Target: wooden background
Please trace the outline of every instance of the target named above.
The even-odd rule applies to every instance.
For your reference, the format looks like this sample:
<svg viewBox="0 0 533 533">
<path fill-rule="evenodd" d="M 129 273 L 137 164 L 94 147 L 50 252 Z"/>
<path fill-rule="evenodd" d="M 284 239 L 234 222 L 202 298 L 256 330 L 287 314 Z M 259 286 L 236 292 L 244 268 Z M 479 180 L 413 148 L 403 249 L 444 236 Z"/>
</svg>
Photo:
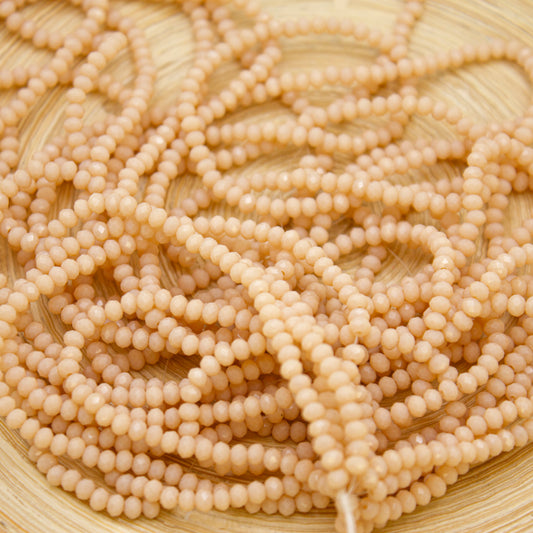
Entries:
<svg viewBox="0 0 533 533">
<path fill-rule="evenodd" d="M 260 514 L 252 516 L 236 511 L 221 513 L 164 513 L 156 520 L 139 519 L 133 522 L 92 512 L 88 506 L 62 490 L 51 487 L 26 458 L 25 447 L 18 436 L 10 432 L 0 420 L 0 533 L 84 533 L 125 532 L 258 533 L 286 532 L 333 533 L 334 509 L 288 518 Z M 511 533 L 533 532 L 533 447 L 529 446 L 500 457 L 469 472 L 443 497 L 387 526 L 382 532 Z M 430 0 L 413 34 L 409 53 L 418 54 L 449 49 L 466 42 L 478 43 L 491 37 L 514 38 L 533 46 L 533 0 Z M 470 116 L 482 121 L 499 121 L 519 115 L 531 101 L 531 87 L 518 68 L 502 61 L 473 66 L 427 79 L 421 85 L 423 92 L 456 104 Z M 163 105 L 173 100 L 181 77 L 189 62 L 192 46 L 189 23 L 173 2 L 114 2 L 136 19 L 148 36 L 159 73 L 154 100 Z M 401 3 L 393 0 L 264 0 L 264 9 L 282 18 L 324 13 L 357 19 L 385 30 L 391 26 Z M 284 66 L 305 68 L 333 61 L 343 64 L 369 60 L 373 53 L 352 43 L 331 37 L 287 42 Z M 60 88 L 47 95 L 23 123 L 23 160 L 59 130 L 64 102 Z M 79 12 L 62 2 L 47 0 L 30 6 L 25 12 L 37 14 L 38 23 L 54 31 L 68 31 L 79 18 Z M 14 38 L 0 24 L 0 68 L 41 62 L 49 56 Z M 533 195 L 525 194 L 511 199 L 509 225 L 527 216 L 533 205 Z M 402 257 L 402 263 L 390 262 L 385 277 L 391 279 L 403 274 L 402 269 L 415 270 L 425 258 L 413 254 Z M 409 127 L 408 136 L 413 137 L 438 134 L 439 125 L 415 120 Z M 0 244 L 0 270 L 13 278 L 18 272 L 4 240 Z M 131 76 L 131 65 L 125 52 L 116 60 L 112 71 L 123 80 Z M 268 157 L 268 168 L 282 168 L 295 154 L 281 152 Z M 89 101 L 89 117 L 98 118 L 107 107 L 103 100 L 95 97 Z M 212 83 L 213 88 L 221 87 L 232 73 L 230 68 L 221 68 Z M 432 171 L 437 179 L 440 173 L 451 175 L 461 170 L 443 164 Z M 258 112 L 263 117 L 279 112 L 279 107 L 266 105 Z M 48 325 L 56 329 L 45 309 L 41 308 L 36 311 Z M 67 206 L 70 197 L 63 195 L 58 204 Z M 12 94 L 0 92 L 0 102 Z M 190 183 L 183 181 L 180 187 L 191 187 Z"/>
</svg>

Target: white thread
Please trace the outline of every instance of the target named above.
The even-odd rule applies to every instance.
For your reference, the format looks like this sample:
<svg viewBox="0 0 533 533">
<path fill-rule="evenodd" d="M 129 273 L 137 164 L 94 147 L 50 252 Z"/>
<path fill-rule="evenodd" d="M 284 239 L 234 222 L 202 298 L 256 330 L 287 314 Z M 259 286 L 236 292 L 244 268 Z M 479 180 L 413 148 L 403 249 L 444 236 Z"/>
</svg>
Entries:
<svg viewBox="0 0 533 533">
<path fill-rule="evenodd" d="M 345 528 L 345 533 L 357 533 L 357 526 L 355 521 L 353 505 L 350 496 L 346 491 L 342 491 L 337 494 L 336 501 L 338 511 L 344 518 Z"/>
</svg>

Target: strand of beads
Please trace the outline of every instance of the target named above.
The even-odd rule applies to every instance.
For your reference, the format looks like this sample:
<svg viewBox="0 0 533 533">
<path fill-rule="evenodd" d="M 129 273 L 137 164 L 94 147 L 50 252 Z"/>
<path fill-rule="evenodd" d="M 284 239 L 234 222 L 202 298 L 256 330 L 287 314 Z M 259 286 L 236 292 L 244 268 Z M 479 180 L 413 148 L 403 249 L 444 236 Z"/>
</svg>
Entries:
<svg viewBox="0 0 533 533">
<path fill-rule="evenodd" d="M 0 70 L 0 87 L 16 94 L 0 106 L 0 230 L 20 268 L 18 278 L 0 278 L 0 416 L 29 443 L 28 455 L 50 482 L 111 516 L 156 517 L 162 508 L 205 511 L 235 508 L 288 515 L 338 503 L 338 530 L 368 532 L 439 496 L 473 465 L 528 442 L 533 436 L 533 283 L 525 268 L 533 264 L 533 218 L 508 229 L 509 194 L 529 191 L 533 135 L 532 111 L 504 124 L 478 124 L 454 107 L 420 94 L 417 81 L 445 70 L 498 59 L 514 62 L 532 78 L 532 51 L 518 43 L 497 41 L 414 58 L 408 55 L 410 33 L 422 11 L 422 2 L 407 1 L 389 34 L 332 17 L 278 21 L 251 2 L 184 2 L 180 7 L 190 21 L 196 50 L 173 104 L 165 108 L 152 106 L 156 72 L 145 36 L 133 21 L 104 0 L 84 2 L 80 26 L 68 34 L 47 32 L 25 14 L 25 1 L 3 0 L 0 9 L 7 31 L 53 54 L 48 63 Z M 372 65 L 314 67 L 308 72 L 287 70 L 283 63 L 286 40 L 323 34 L 353 39 L 378 51 Z M 67 86 L 61 134 L 22 158 L 21 135 L 32 126 L 33 110 L 50 89 Z M 407 139 L 413 117 L 447 125 L 448 138 Z M 135 71 L 132 82 L 114 80 L 111 64 L 124 50 L 131 54 Z M 113 103 L 114 110 L 91 124 L 87 105 L 94 93 Z M 297 150 L 296 164 L 257 172 L 258 163 Z M 238 71 L 218 92 L 213 92 L 212 74 L 232 63 Z M 273 101 L 280 105 L 280 115 L 270 121 L 254 113 Z M 33 314 L 35 309 L 53 316 L 60 329 L 50 329 Z M 429 173 L 446 165 L 451 174 L 434 182 Z M 54 209 L 69 190 L 71 205 Z M 406 272 L 385 281 L 398 264 Z M 315 100 L 335 87 L 334 99 Z M 247 17 L 244 26 L 234 11 Z"/>
</svg>

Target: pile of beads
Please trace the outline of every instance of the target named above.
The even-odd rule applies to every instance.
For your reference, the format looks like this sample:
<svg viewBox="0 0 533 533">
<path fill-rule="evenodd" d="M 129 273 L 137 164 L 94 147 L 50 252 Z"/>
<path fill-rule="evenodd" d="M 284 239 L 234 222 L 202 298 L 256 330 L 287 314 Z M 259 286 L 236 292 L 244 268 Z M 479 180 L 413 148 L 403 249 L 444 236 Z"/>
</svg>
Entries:
<svg viewBox="0 0 533 533">
<path fill-rule="evenodd" d="M 472 466 L 533 439 L 533 279 L 527 267 L 533 264 L 533 217 L 510 229 L 505 223 L 510 195 L 530 191 L 533 168 L 533 106 L 515 121 L 486 125 L 473 122 L 458 109 L 420 94 L 417 81 L 427 75 L 498 59 L 514 62 L 533 80 L 533 51 L 516 42 L 492 42 L 410 59 L 407 39 L 423 9 L 421 0 L 407 0 L 389 34 L 346 19 L 278 20 L 262 12 L 252 0 L 186 0 L 179 7 L 189 18 L 195 42 L 194 57 L 172 105 L 158 108 L 151 103 L 157 73 L 143 32 L 107 0 L 71 0 L 84 19 L 71 33 L 49 32 L 25 14 L 29 0 L 1 0 L 0 17 L 6 30 L 50 54 L 48 62 L 0 69 L 0 89 L 12 92 L 0 107 L 0 230 L 20 271 L 18 277 L 0 279 L 0 416 L 29 443 L 28 455 L 49 481 L 112 516 L 156 517 L 161 509 L 202 510 L 237 508 L 285 515 L 338 504 L 338 530 L 366 532 L 430 502 Z M 319 34 L 338 35 L 378 50 L 374 63 L 296 71 L 283 69 L 284 40 Z M 27 118 L 45 95 L 61 88 L 66 97 L 60 135 L 25 156 L 21 135 L 36 125 Z M 448 124 L 452 138 L 408 140 L 405 132 L 415 115 Z M 426 265 L 387 284 L 382 275 L 389 261 L 402 262 L 393 249 L 424 254 Z M 404 178 L 448 160 L 465 166 L 454 178 L 407 183 Z M 283 171 L 253 172 L 253 163 L 289 149 L 300 153 L 298 164 Z M 115 80 L 107 68 L 124 48 L 131 52 L 135 73 L 131 84 Z M 290 118 L 247 121 L 247 113 L 274 100 Z M 110 104 L 104 119 L 90 122 L 85 113 L 92 93 L 103 94 Z M 234 78 L 216 94 L 210 87 L 210 76 L 226 63 L 238 66 Z M 39 305 L 54 317 L 54 329 L 35 318 Z M 196 185 L 176 195 L 176 184 L 187 177 Z M 315 93 L 335 95 L 326 106 L 315 103 Z M 56 206 L 66 190 L 73 196 L 71 207 Z M 159 371 L 174 363 L 182 376 Z"/>
</svg>

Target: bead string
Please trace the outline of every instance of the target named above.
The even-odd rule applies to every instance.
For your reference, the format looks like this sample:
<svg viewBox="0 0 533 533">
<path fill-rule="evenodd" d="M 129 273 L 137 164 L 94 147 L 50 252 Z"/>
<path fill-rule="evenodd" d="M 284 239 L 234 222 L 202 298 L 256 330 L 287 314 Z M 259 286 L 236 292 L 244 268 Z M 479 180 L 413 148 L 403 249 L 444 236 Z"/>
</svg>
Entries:
<svg viewBox="0 0 533 533">
<path fill-rule="evenodd" d="M 533 52 L 519 43 L 498 41 L 412 58 L 408 54 L 409 36 L 423 10 L 422 1 L 406 1 L 389 34 L 333 17 L 277 21 L 252 1 L 184 1 L 180 7 L 190 20 L 195 43 L 194 57 L 174 102 L 165 109 L 151 104 L 157 73 L 144 32 L 106 0 L 72 1 L 83 13 L 83 22 L 68 34 L 48 32 L 24 14 L 27 1 L 2 0 L 0 14 L 7 31 L 52 53 L 48 63 L 0 69 L 0 90 L 11 89 L 15 95 L 0 106 L 0 229 L 21 269 L 17 280 L 0 276 L 0 416 L 29 443 L 28 455 L 49 481 L 112 516 L 156 517 L 162 509 L 186 511 L 236 508 L 288 515 L 338 503 L 338 531 L 369 532 L 440 495 L 472 466 L 532 439 L 533 282 L 526 268 L 533 263 L 533 217 L 508 231 L 505 224 L 510 194 L 528 192 L 533 161 L 533 110 L 502 124 L 477 124 L 455 107 L 419 94 L 416 83 L 424 76 L 499 59 L 515 62 L 533 81 Z M 294 72 L 283 68 L 284 39 L 323 34 L 342 35 L 379 51 L 372 65 L 336 66 Z M 27 115 L 48 91 L 66 86 L 62 134 L 23 159 L 20 139 Z M 414 116 L 446 123 L 454 139 L 405 139 L 405 130 Z M 283 171 L 253 172 L 247 166 L 284 149 L 306 149 L 295 167 Z M 443 163 L 465 165 L 453 178 L 405 184 L 404 178 Z M 132 83 L 119 82 L 105 70 L 124 48 L 131 53 L 135 72 Z M 275 100 L 291 118 L 251 121 L 243 112 Z M 100 122 L 87 120 L 89 94 L 98 92 L 116 105 Z M 232 80 L 216 94 L 208 85 L 213 72 L 230 61 L 240 66 Z M 415 274 L 395 251 L 411 248 L 428 259 Z M 33 308 L 41 302 L 60 327 L 53 331 L 33 317 Z M 391 259 L 407 271 L 394 284 L 381 281 Z M 315 104 L 312 93 L 332 91 L 337 95 L 327 106 Z M 75 191 L 72 206 L 54 210 L 63 190 Z M 174 193 L 185 175 L 197 181 L 193 191 Z M 174 362 L 180 365 L 182 378 L 158 370 Z M 236 10 L 248 18 L 245 27 L 232 18 Z M 346 267 L 354 256 L 359 258 L 356 269 Z M 418 213 L 427 213 L 426 223 L 416 222 Z M 343 126 L 360 125 L 357 135 Z M 81 465 L 96 472 L 87 478 Z"/>
</svg>

